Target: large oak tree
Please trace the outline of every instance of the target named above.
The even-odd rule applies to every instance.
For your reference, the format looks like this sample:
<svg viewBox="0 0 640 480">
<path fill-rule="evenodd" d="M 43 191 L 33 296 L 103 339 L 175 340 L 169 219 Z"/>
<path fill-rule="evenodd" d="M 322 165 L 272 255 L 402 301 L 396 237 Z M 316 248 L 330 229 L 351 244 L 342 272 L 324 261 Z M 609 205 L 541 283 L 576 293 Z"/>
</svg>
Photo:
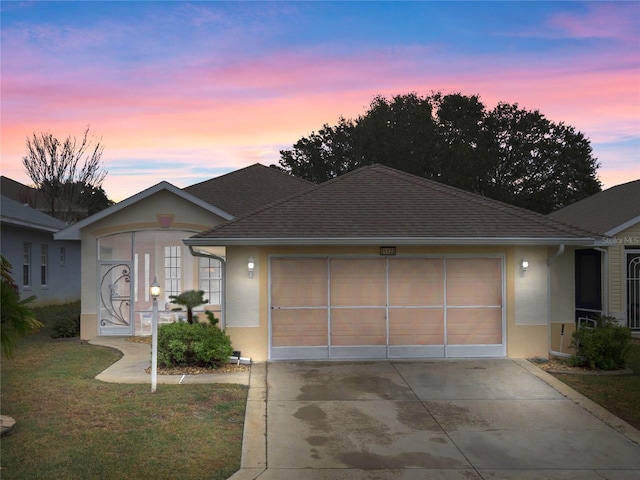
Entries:
<svg viewBox="0 0 640 480">
<path fill-rule="evenodd" d="M 365 165 L 381 164 L 545 214 L 598 192 L 602 188 L 597 176 L 598 161 L 593 155 L 589 140 L 573 127 L 551 121 L 538 111 L 528 111 L 515 104 L 500 103 L 489 111 L 477 95 L 467 96 L 457 93 L 445 95 L 437 92 L 424 97 L 414 93 L 387 98 L 380 96 L 374 98 L 367 112 L 354 120 L 341 118 L 336 126 L 325 125 L 318 131 L 297 141 L 291 150 L 281 150 L 280 168 L 296 176 L 319 183 Z"/>
</svg>

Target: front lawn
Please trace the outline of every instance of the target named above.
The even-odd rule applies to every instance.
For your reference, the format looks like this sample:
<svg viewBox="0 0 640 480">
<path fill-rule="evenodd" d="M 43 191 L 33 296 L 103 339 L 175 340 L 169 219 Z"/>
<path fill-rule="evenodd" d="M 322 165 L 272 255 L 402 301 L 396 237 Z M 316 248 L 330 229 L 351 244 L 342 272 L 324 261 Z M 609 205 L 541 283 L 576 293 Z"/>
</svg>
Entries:
<svg viewBox="0 0 640 480">
<path fill-rule="evenodd" d="M 150 394 L 150 385 L 107 384 L 97 381 L 93 377 L 120 358 L 120 353 L 112 349 L 79 343 L 78 339 L 51 340 L 45 328 L 41 333 L 22 339 L 13 359 L 2 359 L 1 376 L 1 414 L 13 417 L 17 423 L 15 431 L 2 439 L 0 477 L 4 480 L 18 479 L 23 480 L 49 478 L 80 479 L 226 479 L 239 469 L 247 386 L 221 384 L 213 385 L 158 385 L 157 394 Z"/>
<path fill-rule="evenodd" d="M 636 341 L 632 346 L 627 366 L 633 370 L 633 375 L 623 376 L 604 376 L 561 374 L 554 374 L 554 376 L 585 396 L 589 398 L 620 418 L 640 430 L 640 343 Z"/>
</svg>

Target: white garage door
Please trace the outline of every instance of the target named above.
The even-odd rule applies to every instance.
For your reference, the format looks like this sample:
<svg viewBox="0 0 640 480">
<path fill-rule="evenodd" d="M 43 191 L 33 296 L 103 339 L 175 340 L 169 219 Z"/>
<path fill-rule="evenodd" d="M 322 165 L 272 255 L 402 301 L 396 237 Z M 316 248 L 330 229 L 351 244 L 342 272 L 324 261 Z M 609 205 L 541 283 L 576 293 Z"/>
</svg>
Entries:
<svg viewBox="0 0 640 480">
<path fill-rule="evenodd" d="M 503 288 L 503 257 L 373 258 L 334 257 L 326 258 L 272 257 L 270 263 L 270 355 L 272 359 L 383 358 L 505 356 Z"/>
</svg>

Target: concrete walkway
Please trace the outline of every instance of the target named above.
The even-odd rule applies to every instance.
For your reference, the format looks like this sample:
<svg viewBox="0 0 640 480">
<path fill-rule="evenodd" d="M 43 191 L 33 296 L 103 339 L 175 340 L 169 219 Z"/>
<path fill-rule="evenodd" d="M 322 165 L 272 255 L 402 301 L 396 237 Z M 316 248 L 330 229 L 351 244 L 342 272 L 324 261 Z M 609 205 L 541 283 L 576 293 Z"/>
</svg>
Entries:
<svg viewBox="0 0 640 480">
<path fill-rule="evenodd" d="M 416 480 L 420 479 L 455 480 L 625 480 L 640 479 L 640 432 L 545 372 L 524 360 L 498 359 L 469 359 L 465 360 L 344 362 L 275 362 L 252 364 L 250 372 L 227 374 L 158 376 L 158 383 L 234 383 L 249 385 L 243 440 L 241 467 L 229 480 Z M 150 345 L 129 342 L 122 337 L 101 337 L 89 343 L 115 348 L 123 352 L 123 357 L 95 378 L 103 381 L 119 383 L 150 383 L 150 375 L 143 371 L 150 366 Z"/>
</svg>

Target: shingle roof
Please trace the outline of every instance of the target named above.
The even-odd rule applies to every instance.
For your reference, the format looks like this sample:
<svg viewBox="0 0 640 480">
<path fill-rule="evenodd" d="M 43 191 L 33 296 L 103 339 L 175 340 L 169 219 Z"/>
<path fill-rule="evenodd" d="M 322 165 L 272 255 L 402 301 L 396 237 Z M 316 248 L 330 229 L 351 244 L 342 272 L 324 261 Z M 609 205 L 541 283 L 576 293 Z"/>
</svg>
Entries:
<svg viewBox="0 0 640 480">
<path fill-rule="evenodd" d="M 380 165 L 373 165 L 351 172 L 246 216 L 190 238 L 185 243 L 197 245 L 210 244 L 271 243 L 275 244 L 326 243 L 364 243 L 388 239 L 403 243 L 431 244 L 460 242 L 487 243 L 556 243 L 560 239 L 585 243 L 596 237 L 589 232 L 554 221 L 545 216 Z"/>
<path fill-rule="evenodd" d="M 640 179 L 612 187 L 550 214 L 549 218 L 603 234 L 611 235 L 617 233 L 619 228 L 630 222 L 635 223 L 640 221 Z"/>
<path fill-rule="evenodd" d="M 2 196 L 7 197 L 22 204 L 27 203 L 33 208 L 35 208 L 41 211 L 46 210 L 46 203 L 43 197 L 37 189 L 30 187 L 5 176 L 0 176 L 0 191 Z"/>
<path fill-rule="evenodd" d="M 66 223 L 5 196 L 0 197 L 0 219 L 3 223 L 7 223 L 35 229 L 56 232 L 67 226 Z"/>
<path fill-rule="evenodd" d="M 314 184 L 258 163 L 241 169 L 185 188 L 183 190 L 237 217 L 243 216 L 255 210 L 278 200 L 307 191 L 315 186 Z"/>
</svg>

